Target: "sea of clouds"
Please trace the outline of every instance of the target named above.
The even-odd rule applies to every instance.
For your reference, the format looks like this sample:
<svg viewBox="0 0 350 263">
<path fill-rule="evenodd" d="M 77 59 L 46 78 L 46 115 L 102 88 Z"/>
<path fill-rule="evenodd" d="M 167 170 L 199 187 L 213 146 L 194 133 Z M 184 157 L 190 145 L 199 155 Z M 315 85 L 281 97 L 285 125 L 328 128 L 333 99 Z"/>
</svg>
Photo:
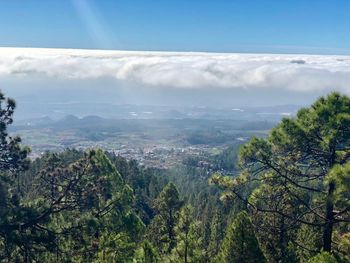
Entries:
<svg viewBox="0 0 350 263">
<path fill-rule="evenodd" d="M 248 54 L 222 53 L 170 52 L 113 51 L 91 50 L 56 49 L 14 48 L 0 48 L 0 79 L 9 77 L 22 78 L 30 77 L 39 78 L 52 78 L 66 80 L 112 79 L 151 86 L 178 88 L 225 88 L 262 89 L 266 88 L 302 92 L 321 92 L 335 90 L 350 94 L 350 56 L 310 55 Z"/>
</svg>

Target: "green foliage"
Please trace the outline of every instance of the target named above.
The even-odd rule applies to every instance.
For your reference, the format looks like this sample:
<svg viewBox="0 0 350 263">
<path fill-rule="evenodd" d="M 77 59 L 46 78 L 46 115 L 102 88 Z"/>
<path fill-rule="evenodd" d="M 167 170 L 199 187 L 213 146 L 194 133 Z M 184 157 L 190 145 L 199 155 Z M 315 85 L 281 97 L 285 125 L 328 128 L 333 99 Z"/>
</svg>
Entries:
<svg viewBox="0 0 350 263">
<path fill-rule="evenodd" d="M 300 263 L 304 263 L 308 262 L 308 260 L 317 254 L 321 246 L 322 240 L 322 236 L 320 233 L 320 231 L 308 225 L 302 225 L 298 230 L 296 241 L 297 246 L 296 250 L 296 254 L 298 258 Z"/>
<path fill-rule="evenodd" d="M 105 263 L 114 262 L 118 263 L 131 262 L 132 258 L 133 258 L 136 247 L 136 242 L 135 244 L 129 234 L 124 232 L 116 233 L 110 233 L 104 232 L 99 240 L 98 245 L 100 249 L 98 250 L 96 258 L 93 262 L 100 263 Z"/>
<path fill-rule="evenodd" d="M 348 221 L 350 208 L 348 193 L 347 165 L 350 155 L 348 150 L 350 145 L 350 99 L 337 93 L 332 93 L 326 97 L 319 98 L 311 107 L 300 110 L 295 118 L 285 118 L 270 132 L 268 138 L 253 138 L 241 148 L 239 159 L 244 170 L 239 178 L 231 179 L 214 176 L 212 181 L 227 190 L 226 197 L 234 196 L 246 201 L 249 208 L 264 214 L 264 224 L 273 232 L 276 226 L 275 219 L 279 220 L 283 219 L 283 240 L 295 239 L 295 230 L 303 224 L 311 225 L 315 227 L 322 227 L 323 237 L 323 249 L 331 252 L 333 229 L 337 224 Z M 290 245 L 286 241 L 285 248 Z"/>
<path fill-rule="evenodd" d="M 208 250 L 209 258 L 211 258 L 217 255 L 219 251 L 221 243 L 224 237 L 224 229 L 223 214 L 218 211 L 216 211 L 216 212 L 213 219 L 211 223 L 210 230 L 211 230 L 210 241 L 209 245 L 207 249 Z"/>
<path fill-rule="evenodd" d="M 249 216 L 246 212 L 240 212 L 235 218 L 231 225 L 227 229 L 220 251 L 217 257 L 216 262 L 229 263 L 242 263 L 265 262 L 265 258 L 260 248 L 260 246 L 255 234 L 254 228 Z"/>
<path fill-rule="evenodd" d="M 288 213 L 293 214 L 297 212 L 298 203 L 293 199 L 290 198 L 283 188 L 273 187 L 267 184 L 261 184 L 252 192 L 249 198 L 249 203 L 262 209 L 255 212 L 252 219 L 257 230 L 257 234 L 261 243 L 262 248 L 267 259 L 272 262 L 296 262 L 296 257 L 293 245 L 290 241 L 296 239 L 296 232 L 299 226 L 295 221 L 286 216 L 284 213 Z M 283 211 L 283 214 L 275 213 L 268 213 L 264 211 Z"/>
<path fill-rule="evenodd" d="M 110 153 L 106 153 L 108 157 L 118 170 L 127 184 L 133 189 L 135 197 L 135 204 L 134 206 L 135 210 L 145 224 L 149 224 L 152 219 L 155 215 L 152 202 L 160 193 L 163 188 L 167 183 L 167 176 L 163 173 L 165 172 L 158 169 L 152 168 L 145 168 L 138 165 L 136 161 L 132 160 L 129 161 L 124 158 L 120 156 L 116 156 Z"/>
<path fill-rule="evenodd" d="M 153 244 L 163 253 L 170 253 L 172 249 L 176 246 L 176 242 L 175 227 L 177 223 L 180 209 L 184 202 L 180 199 L 178 191 L 176 187 L 173 183 L 169 183 L 162 191 L 159 196 L 155 201 L 155 207 L 157 214 L 151 223 L 148 229 L 148 237 Z"/>
<path fill-rule="evenodd" d="M 337 244 L 336 248 L 337 254 L 339 257 L 343 259 L 343 262 L 350 262 L 350 236 L 349 225 L 345 225 L 345 228 L 344 233 L 341 233 L 340 231 L 335 234 L 335 243 Z"/>
<path fill-rule="evenodd" d="M 47 235 L 41 235 L 37 230 L 32 228 L 22 231 L 22 222 L 26 221 L 33 216 L 37 216 L 37 211 L 31 207 L 24 206 L 21 201 L 20 190 L 20 172 L 26 169 L 29 163 L 27 156 L 29 152 L 29 148 L 24 148 L 20 146 L 21 139 L 18 137 L 10 137 L 7 131 L 8 126 L 13 123 L 13 115 L 16 105 L 14 99 L 6 98 L 0 91 L 0 180 L 0 261 L 10 260 L 24 260 L 29 258 L 25 255 L 20 254 L 18 246 L 24 247 L 24 250 L 27 251 L 27 244 L 31 235 L 48 240 L 52 239 Z"/>
<path fill-rule="evenodd" d="M 327 252 L 321 252 L 321 253 L 315 256 L 308 261 L 308 263 L 339 263 L 334 256 Z"/>
<path fill-rule="evenodd" d="M 67 150 L 62 153 L 47 153 L 31 163 L 27 160 L 28 149 L 21 147 L 19 138 L 13 138 L 8 135 L 7 128 L 11 123 L 15 105 L 14 101 L 0 94 L 0 200 L 0 262 L 6 262 L 155 262 L 274 262 L 278 263 L 335 262 L 345 262 L 350 260 L 349 224 L 350 218 L 350 98 L 333 93 L 316 101 L 311 107 L 300 110 L 295 118 L 286 118 L 272 130 L 267 138 L 254 138 L 240 149 L 239 160 L 242 170 L 238 176 L 232 175 L 236 168 L 236 143 L 219 155 L 191 159 L 170 170 L 151 169 L 139 166 L 137 162 L 97 150 L 87 151 Z M 208 186 L 209 173 L 213 170 L 228 171 L 231 176 L 212 175 Z M 197 167 L 202 160 L 211 165 Z M 228 135 L 219 133 L 219 137 Z M 220 193 L 222 204 L 218 199 Z"/>
<path fill-rule="evenodd" d="M 238 151 L 238 145 L 234 145 L 227 148 L 221 153 L 218 155 L 214 157 L 214 164 L 216 169 L 223 169 L 227 171 L 233 171 L 237 170 L 237 163 L 236 163 Z"/>
<path fill-rule="evenodd" d="M 350 162 L 348 162 L 342 165 L 339 164 L 334 166 L 326 177 L 324 181 L 325 185 L 334 184 L 335 186 L 335 190 L 332 195 L 332 199 L 334 203 L 337 207 L 343 208 L 347 208 L 350 207 Z"/>
<path fill-rule="evenodd" d="M 40 196 L 45 196 L 46 206 L 53 211 L 49 217 L 50 221 L 44 227 L 55 234 L 55 242 L 53 246 L 58 252 L 52 255 L 46 254 L 46 261 L 54 261 L 58 258 L 65 261 L 79 261 L 90 262 L 97 260 L 108 262 L 112 259 L 116 262 L 123 262 L 127 259 L 131 260 L 136 247 L 135 243 L 140 239 L 144 226 L 138 217 L 132 212 L 133 194 L 129 186 L 125 184 L 121 176 L 102 150 L 92 151 L 83 158 L 65 168 L 57 168 L 50 172 L 44 170 L 38 179 L 41 184 Z"/>
<path fill-rule="evenodd" d="M 149 241 L 145 240 L 141 245 L 141 247 L 137 252 L 135 258 L 134 258 L 136 262 L 145 263 L 155 263 L 160 262 L 159 255 L 157 251 L 152 245 Z"/>
<path fill-rule="evenodd" d="M 48 155 L 41 171 L 32 177 L 33 182 L 28 195 L 20 196 L 17 207 L 11 222 L 0 226 L 9 232 L 3 231 L 1 236 L 4 240 L 0 243 L 6 253 L 1 256 L 11 262 L 15 260 L 24 261 L 35 261 L 56 262 L 60 260 L 67 262 L 83 262 L 104 261 L 124 262 L 132 259 L 136 245 L 140 239 L 143 232 L 144 226 L 132 209 L 134 198 L 132 189 L 124 183 L 123 179 L 107 157 L 100 149 L 89 153 L 79 160 L 68 164 L 57 155 Z"/>
<path fill-rule="evenodd" d="M 184 206 L 180 212 L 179 219 L 175 231 L 177 244 L 172 253 L 171 258 L 177 262 L 182 262 L 186 263 L 195 262 L 203 262 L 204 256 L 204 252 L 202 248 L 202 241 L 200 229 L 200 222 L 196 221 L 193 216 L 193 208 L 190 206 Z"/>
</svg>

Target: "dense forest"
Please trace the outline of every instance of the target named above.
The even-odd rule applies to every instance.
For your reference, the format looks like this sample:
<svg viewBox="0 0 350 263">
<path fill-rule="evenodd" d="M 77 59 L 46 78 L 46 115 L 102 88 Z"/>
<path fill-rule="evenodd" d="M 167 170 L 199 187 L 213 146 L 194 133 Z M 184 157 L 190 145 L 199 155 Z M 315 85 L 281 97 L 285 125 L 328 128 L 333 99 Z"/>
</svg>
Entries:
<svg viewBox="0 0 350 263">
<path fill-rule="evenodd" d="M 209 173 L 207 169 L 192 164 L 199 161 L 195 159 L 187 160 L 171 170 L 142 167 L 135 161 L 130 161 L 99 149 L 94 149 L 84 152 L 69 148 L 61 153 L 47 152 L 35 160 L 29 160 L 30 149 L 22 145 L 20 137 L 12 137 L 8 132 L 8 127 L 12 124 L 15 107 L 15 101 L 0 94 L 0 262 L 182 262 L 186 263 L 193 262 L 284 262 L 289 263 L 350 262 L 350 98 L 336 92 L 325 97 L 321 97 L 309 107 L 300 109 L 295 117 L 285 118 L 264 138 L 253 138 L 241 147 L 234 145 L 209 162 L 231 174 Z M 204 137 L 192 138 L 200 142 Z"/>
</svg>

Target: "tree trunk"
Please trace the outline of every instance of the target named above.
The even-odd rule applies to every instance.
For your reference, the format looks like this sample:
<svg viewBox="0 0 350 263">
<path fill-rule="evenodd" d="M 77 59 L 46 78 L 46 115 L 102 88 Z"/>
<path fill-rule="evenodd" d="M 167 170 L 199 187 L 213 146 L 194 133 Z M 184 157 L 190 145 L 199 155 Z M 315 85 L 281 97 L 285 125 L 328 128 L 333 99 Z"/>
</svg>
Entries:
<svg viewBox="0 0 350 263">
<path fill-rule="evenodd" d="M 329 252 L 331 252 L 332 248 L 332 236 L 334 220 L 334 213 L 333 211 L 334 207 L 333 198 L 333 194 L 335 189 L 335 185 L 334 183 L 330 183 L 328 187 L 328 193 L 326 203 L 326 220 L 324 229 L 323 234 L 323 250 Z"/>
</svg>

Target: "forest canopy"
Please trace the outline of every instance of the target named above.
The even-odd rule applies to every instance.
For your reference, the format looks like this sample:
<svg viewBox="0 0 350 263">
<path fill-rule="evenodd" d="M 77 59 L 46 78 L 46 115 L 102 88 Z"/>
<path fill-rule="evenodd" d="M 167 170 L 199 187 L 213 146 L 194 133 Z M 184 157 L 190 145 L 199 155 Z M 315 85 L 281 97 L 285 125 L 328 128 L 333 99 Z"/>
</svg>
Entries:
<svg viewBox="0 0 350 263">
<path fill-rule="evenodd" d="M 206 167 L 199 168 L 185 162 L 170 170 L 144 167 L 133 161 L 96 148 L 84 152 L 72 148 L 60 153 L 47 152 L 35 160 L 29 158 L 30 149 L 22 145 L 20 138 L 9 135 L 8 128 L 12 123 L 16 102 L 0 93 L 0 262 L 226 262 L 350 262 L 350 98 L 338 93 L 332 93 L 325 97 L 321 97 L 309 107 L 300 109 L 295 117 L 284 118 L 265 138 L 253 137 L 239 149 L 233 146 L 213 160 L 217 169 L 231 167 L 238 171 L 235 175 L 210 174 Z"/>
</svg>

